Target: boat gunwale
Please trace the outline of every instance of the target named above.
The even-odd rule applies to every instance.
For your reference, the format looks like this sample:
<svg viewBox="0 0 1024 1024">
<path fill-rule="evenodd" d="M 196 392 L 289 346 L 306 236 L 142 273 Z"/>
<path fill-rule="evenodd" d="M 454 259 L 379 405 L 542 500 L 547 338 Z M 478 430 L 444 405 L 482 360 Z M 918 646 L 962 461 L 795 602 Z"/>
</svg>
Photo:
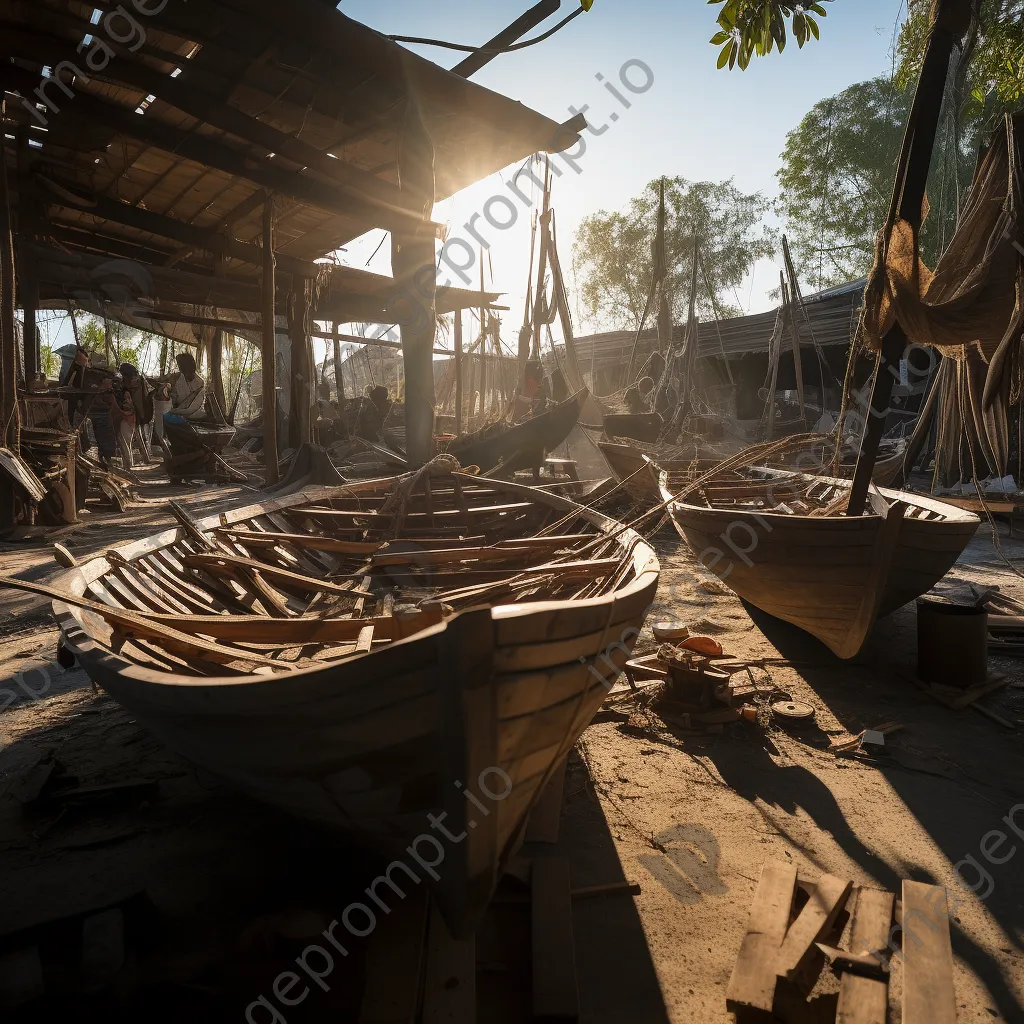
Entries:
<svg viewBox="0 0 1024 1024">
<path fill-rule="evenodd" d="M 343 670 L 361 660 L 401 646 L 429 639 L 444 632 L 450 620 L 426 627 L 377 651 L 358 652 L 325 664 L 283 672 L 220 676 L 192 676 L 149 668 L 103 648 L 80 616 L 100 614 L 86 609 L 77 609 L 56 598 L 52 603 L 53 613 L 69 651 L 85 662 L 95 659 L 105 670 L 137 682 L 166 686 L 218 687 L 288 682 Z M 614 619 L 614 605 L 659 583 L 660 563 L 655 550 L 631 528 L 622 530 L 615 520 L 569 499 L 514 482 L 487 478 L 488 486 L 529 497 L 533 501 L 567 513 L 576 510 L 602 532 L 620 531 L 613 538 L 626 556 L 632 558 L 634 578 L 610 593 L 591 598 L 496 604 L 489 607 L 493 624 L 568 609 L 609 608 L 609 623 Z M 196 526 L 203 532 L 314 501 L 376 493 L 384 483 L 392 483 L 402 476 L 391 476 L 309 489 L 196 519 Z M 79 598 L 91 584 L 103 578 L 113 567 L 105 555 L 98 555 L 57 575 L 53 583 Z M 163 550 L 188 536 L 180 524 L 116 549 L 125 560 Z M 462 481 L 478 485 L 484 478 L 461 472 L 450 474 Z M 455 616 L 474 610 L 468 607 Z"/>
<path fill-rule="evenodd" d="M 673 509 L 684 509 L 688 512 L 730 516 L 757 516 L 773 521 L 806 524 L 824 523 L 834 525 L 838 520 L 863 523 L 882 518 L 868 506 L 861 516 L 833 515 L 829 516 L 779 512 L 768 509 L 746 509 L 735 507 L 724 508 L 696 505 L 689 502 L 676 500 L 666 485 L 666 471 L 655 463 L 658 472 L 659 488 L 663 499 Z M 943 520 L 925 520 L 906 518 L 907 523 L 926 522 L 931 526 L 981 524 L 981 518 L 977 514 L 945 503 L 932 497 L 887 487 L 877 487 L 878 492 L 889 501 L 902 501 L 908 504 L 943 516 Z M 795 478 L 849 490 L 853 481 L 846 479 L 816 475 L 765 467 L 754 467 L 758 472 L 789 480 Z"/>
</svg>

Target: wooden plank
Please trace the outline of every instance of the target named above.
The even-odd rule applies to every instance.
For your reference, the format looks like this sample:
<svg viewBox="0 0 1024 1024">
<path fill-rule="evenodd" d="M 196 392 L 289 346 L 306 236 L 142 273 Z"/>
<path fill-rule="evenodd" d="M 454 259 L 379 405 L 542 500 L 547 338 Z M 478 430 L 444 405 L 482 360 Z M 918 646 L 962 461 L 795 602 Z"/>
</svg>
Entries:
<svg viewBox="0 0 1024 1024">
<path fill-rule="evenodd" d="M 779 951 L 785 937 L 793 902 L 797 873 L 795 865 L 768 860 L 764 863 L 745 933 L 726 993 L 726 1008 L 738 1014 L 747 1008 L 771 1013 L 776 983 L 776 967 Z"/>
<path fill-rule="evenodd" d="M 422 1024 L 476 1024 L 476 950 L 474 937 L 463 940 L 453 939 L 436 905 L 431 904 L 426 957 L 426 970 Z"/>
<path fill-rule="evenodd" d="M 548 844 L 557 844 L 559 836 L 567 761 L 563 759 L 544 789 L 538 802 L 530 813 L 526 835 L 526 841 Z"/>
<path fill-rule="evenodd" d="M 576 973 L 569 864 L 564 857 L 544 857 L 532 861 L 531 884 L 532 910 L 532 1002 L 534 1019 L 579 1020 L 579 1000 Z"/>
<path fill-rule="evenodd" d="M 886 1024 L 888 1001 L 888 981 L 868 977 L 849 971 L 842 971 L 836 1015 L 836 1024 Z M 889 942 L 894 903 L 894 895 L 880 890 L 860 888 L 858 895 L 851 930 L 850 950 L 854 955 L 871 954 L 885 950 Z"/>
<path fill-rule="evenodd" d="M 789 928 L 779 951 L 776 968 L 778 976 L 795 980 L 802 970 L 817 954 L 815 943 L 825 938 L 843 909 L 852 889 L 852 881 L 825 874 L 820 878 L 814 891 L 796 919 Z"/>
<path fill-rule="evenodd" d="M 944 888 L 904 879 L 902 887 L 903 1024 L 956 1024 L 956 1001 L 953 980 L 953 963 L 946 892 Z"/>
<path fill-rule="evenodd" d="M 209 571 L 221 568 L 236 569 L 254 571 L 264 576 L 286 582 L 313 593 L 321 591 L 340 596 L 374 596 L 367 592 L 332 583 L 322 579 L 318 579 L 265 563 L 239 556 L 215 553 L 197 553 L 182 556 L 181 560 L 184 565 Z"/>
<path fill-rule="evenodd" d="M 371 937 L 366 960 L 366 979 L 359 1019 L 360 1024 L 415 1024 L 419 1013 L 428 904 L 425 894 L 418 890 L 392 908 L 391 914 L 378 913 L 376 927 Z"/>
</svg>

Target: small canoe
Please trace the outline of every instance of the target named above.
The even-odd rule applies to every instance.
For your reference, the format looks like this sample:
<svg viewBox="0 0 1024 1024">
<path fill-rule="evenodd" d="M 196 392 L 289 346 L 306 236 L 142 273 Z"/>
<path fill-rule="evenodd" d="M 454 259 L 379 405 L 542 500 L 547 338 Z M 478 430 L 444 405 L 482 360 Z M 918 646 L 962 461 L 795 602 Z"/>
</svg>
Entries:
<svg viewBox="0 0 1024 1024">
<path fill-rule="evenodd" d="M 541 466 L 547 454 L 566 441 L 579 420 L 580 412 L 589 393 L 585 387 L 562 402 L 552 406 L 543 412 L 519 423 L 508 426 L 493 424 L 451 442 L 446 449 L 447 454 L 455 456 L 463 467 L 476 466 L 486 473 L 501 465 L 503 470 L 510 472 Z"/>
<path fill-rule="evenodd" d="M 848 480 L 768 469 L 744 469 L 718 481 L 713 478 L 687 493 L 690 482 L 663 471 L 659 481 L 674 524 L 703 568 L 715 574 L 740 597 L 769 614 L 793 624 L 818 638 L 842 659 L 852 658 L 860 651 L 876 619 L 923 595 L 948 572 L 977 531 L 979 516 L 927 497 L 888 489 L 871 489 L 871 507 L 861 517 L 842 514 L 852 486 Z"/>
<path fill-rule="evenodd" d="M 655 593 L 660 569 L 654 552 L 635 532 L 562 497 L 512 482 L 486 480 L 452 471 L 454 461 L 440 458 L 414 474 L 292 494 L 193 522 L 178 508 L 179 526 L 68 570 L 53 584 L 63 597 L 53 602 L 64 643 L 90 676 L 167 746 L 250 796 L 349 837 L 389 858 L 404 858 L 417 836 L 433 833 L 428 815 L 442 818 L 449 833 L 464 838 L 446 850 L 445 868 L 431 884 L 452 932 L 466 935 L 480 915 L 539 795 L 597 710 L 630 653 Z"/>
</svg>

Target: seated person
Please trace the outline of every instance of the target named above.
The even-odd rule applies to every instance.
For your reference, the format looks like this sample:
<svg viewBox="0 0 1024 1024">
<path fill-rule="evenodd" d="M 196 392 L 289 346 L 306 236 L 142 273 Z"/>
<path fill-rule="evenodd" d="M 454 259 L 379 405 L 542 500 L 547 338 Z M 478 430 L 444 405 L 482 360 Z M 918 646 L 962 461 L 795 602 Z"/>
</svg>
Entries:
<svg viewBox="0 0 1024 1024">
<path fill-rule="evenodd" d="M 172 414 L 190 422 L 205 419 L 205 397 L 206 387 L 204 379 L 198 375 L 196 361 L 190 353 L 184 352 L 176 355 L 179 373 L 171 385 Z"/>
</svg>

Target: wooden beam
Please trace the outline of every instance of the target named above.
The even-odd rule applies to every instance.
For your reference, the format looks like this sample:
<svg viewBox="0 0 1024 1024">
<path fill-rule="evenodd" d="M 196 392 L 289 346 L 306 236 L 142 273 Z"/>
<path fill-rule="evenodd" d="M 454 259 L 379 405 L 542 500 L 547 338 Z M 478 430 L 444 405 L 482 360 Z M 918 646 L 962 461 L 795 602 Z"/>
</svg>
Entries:
<svg viewBox="0 0 1024 1024">
<path fill-rule="evenodd" d="M 890 943 L 894 900 L 894 894 L 875 889 L 860 888 L 853 917 L 849 951 L 856 956 L 864 954 L 884 954 Z M 887 1024 L 888 986 L 887 975 L 880 978 L 868 977 L 859 972 L 844 971 L 841 976 L 836 1019 L 844 1024 Z M 883 963 L 878 962 L 879 970 Z"/>
<path fill-rule="evenodd" d="M 144 95 L 151 95 L 197 119 L 267 151 L 284 157 L 301 168 L 310 167 L 339 187 L 342 192 L 374 209 L 375 224 L 390 230 L 419 230 L 423 217 L 403 207 L 401 191 L 395 186 L 326 153 L 232 106 L 212 93 L 194 85 L 195 76 L 187 61 L 177 61 L 183 73 L 175 78 L 142 64 L 126 47 L 111 44 L 118 57 L 95 75 L 97 79 L 136 88 Z M 75 49 L 63 40 L 41 33 L 8 26 L 4 29 L 7 37 L 19 46 L 20 54 L 29 54 L 53 68 L 63 61 L 73 63 L 80 58 Z"/>
<path fill-rule="evenodd" d="M 380 217 L 378 210 L 364 202 L 339 195 L 337 186 L 325 184 L 303 175 L 274 165 L 272 160 L 257 159 L 248 151 L 225 143 L 209 135 L 180 130 L 154 117 L 143 117 L 120 105 L 102 100 L 88 93 L 79 92 L 65 114 L 90 121 L 168 153 L 252 182 L 263 187 L 299 200 L 305 204 L 370 227 L 376 226 Z M 39 75 L 9 64 L 0 64 L 0 83 L 27 96 L 39 85 Z M 435 238 L 441 228 L 428 219 L 417 221 L 416 232 L 422 231 Z"/>
<path fill-rule="evenodd" d="M 271 486 L 277 484 L 280 478 L 278 457 L 276 376 L 276 355 L 275 266 L 273 222 L 274 210 L 274 198 L 268 195 L 264 205 L 263 222 L 263 244 L 264 254 L 262 288 L 263 305 L 262 314 L 262 332 L 261 368 L 263 397 L 264 441 L 264 455 L 266 467 L 266 485 Z"/>
<path fill-rule="evenodd" d="M 47 204 L 132 228 L 185 244 L 193 251 L 197 249 L 242 261 L 258 267 L 262 265 L 263 255 L 261 247 L 205 228 L 195 226 L 165 215 L 102 196 L 81 196 L 75 186 L 40 175 L 38 180 L 49 190 Z M 314 262 L 279 253 L 275 255 L 280 269 L 287 273 L 314 277 L 320 268 Z"/>
<path fill-rule="evenodd" d="M 452 73 L 464 78 L 468 78 L 496 58 L 502 50 L 519 39 L 560 9 L 560 0 L 542 0 L 477 50 L 471 53 L 452 69 Z"/>
<path fill-rule="evenodd" d="M 577 1021 L 579 1017 L 579 999 L 576 972 L 569 863 L 564 857 L 542 857 L 533 860 L 531 869 L 532 997 L 533 1020 Z"/>
<path fill-rule="evenodd" d="M 226 403 L 223 380 L 223 361 L 224 329 L 217 325 L 211 342 L 210 357 L 210 383 L 214 398 L 219 405 L 220 413 L 227 418 L 228 410 Z M 214 275 L 221 278 L 224 273 L 224 265 L 223 260 L 218 260 L 214 268 Z"/>
</svg>

